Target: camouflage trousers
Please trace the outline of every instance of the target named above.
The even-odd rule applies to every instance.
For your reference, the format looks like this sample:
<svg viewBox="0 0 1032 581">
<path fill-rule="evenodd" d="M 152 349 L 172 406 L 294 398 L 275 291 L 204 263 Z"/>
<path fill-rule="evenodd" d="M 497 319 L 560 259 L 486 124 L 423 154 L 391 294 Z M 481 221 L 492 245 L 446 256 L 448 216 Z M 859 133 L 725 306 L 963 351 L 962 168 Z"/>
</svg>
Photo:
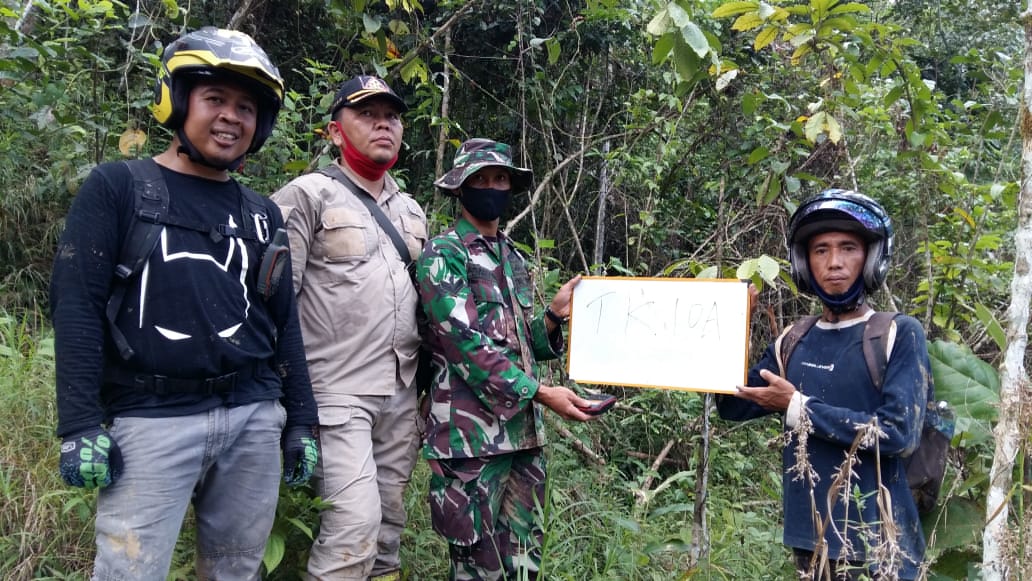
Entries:
<svg viewBox="0 0 1032 581">
<path fill-rule="evenodd" d="M 539 514 L 545 500 L 545 459 L 541 447 L 492 457 L 461 459 L 429 460 L 432 473 L 429 491 L 429 499 L 433 528 L 448 541 L 451 564 L 450 579 L 457 581 L 537 580 L 541 559 L 542 530 Z"/>
</svg>

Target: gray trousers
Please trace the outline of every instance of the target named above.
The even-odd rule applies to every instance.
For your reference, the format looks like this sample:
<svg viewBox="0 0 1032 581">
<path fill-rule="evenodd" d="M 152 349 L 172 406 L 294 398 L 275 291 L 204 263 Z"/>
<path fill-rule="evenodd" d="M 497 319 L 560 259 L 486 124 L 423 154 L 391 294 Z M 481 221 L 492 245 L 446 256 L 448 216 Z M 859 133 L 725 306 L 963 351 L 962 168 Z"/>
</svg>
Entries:
<svg viewBox="0 0 1032 581">
<path fill-rule="evenodd" d="M 160 580 L 167 576 L 177 538 L 188 506 L 193 503 L 197 525 L 196 580 L 242 581 L 257 580 L 267 539 L 273 524 L 278 497 L 281 469 L 280 437 L 287 415 L 278 401 L 272 400 L 232 408 L 220 407 L 194 415 L 164 418 L 116 417 L 109 432 L 122 451 L 125 471 L 115 484 L 100 490 L 97 507 L 94 581 Z"/>
</svg>

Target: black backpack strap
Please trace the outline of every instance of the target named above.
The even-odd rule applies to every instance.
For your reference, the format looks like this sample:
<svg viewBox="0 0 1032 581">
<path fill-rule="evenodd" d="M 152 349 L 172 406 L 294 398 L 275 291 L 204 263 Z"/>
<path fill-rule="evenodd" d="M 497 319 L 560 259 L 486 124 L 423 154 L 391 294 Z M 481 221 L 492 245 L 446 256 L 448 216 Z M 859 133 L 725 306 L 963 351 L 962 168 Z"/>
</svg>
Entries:
<svg viewBox="0 0 1032 581">
<path fill-rule="evenodd" d="M 116 275 L 124 280 L 139 272 L 156 245 L 162 226 L 168 220 L 169 196 L 167 186 L 158 166 L 152 159 L 123 161 L 133 175 L 134 206 L 133 222 L 125 239 L 116 269 Z"/>
<path fill-rule="evenodd" d="M 866 323 L 863 334 L 862 345 L 864 357 L 873 383 L 877 390 L 881 391 L 884 380 L 884 376 L 888 361 L 888 342 L 893 321 L 898 314 L 894 312 L 875 312 Z"/>
<path fill-rule="evenodd" d="M 133 176 L 134 209 L 132 221 L 122 247 L 115 270 L 117 278 L 106 306 L 106 313 L 112 338 L 122 358 L 128 360 L 134 353 L 124 335 L 115 323 L 128 287 L 126 281 L 140 271 L 157 244 L 163 225 L 167 218 L 169 205 L 169 193 L 163 177 L 157 164 L 152 159 L 123 161 Z"/>
<path fill-rule="evenodd" d="M 406 267 L 412 263 L 413 259 L 403 239 L 393 224 L 380 208 L 374 199 L 356 184 L 335 164 L 331 164 L 317 171 L 344 184 L 366 207 L 383 231 L 387 234 Z"/>
<path fill-rule="evenodd" d="M 268 246 L 275 232 L 271 232 L 271 220 L 268 207 L 263 197 L 249 188 L 244 187 L 238 183 L 238 189 L 242 197 L 241 215 L 244 222 L 234 235 L 240 238 L 257 241 L 262 246 Z M 263 223 L 259 223 L 255 216 L 265 217 Z"/>
<path fill-rule="evenodd" d="M 792 353 L 801 339 L 812 327 L 819 320 L 820 316 L 816 315 L 813 315 L 802 318 L 794 323 L 782 333 L 776 341 L 775 349 L 778 359 L 780 375 L 784 378 L 787 372 L 787 365 Z"/>
</svg>

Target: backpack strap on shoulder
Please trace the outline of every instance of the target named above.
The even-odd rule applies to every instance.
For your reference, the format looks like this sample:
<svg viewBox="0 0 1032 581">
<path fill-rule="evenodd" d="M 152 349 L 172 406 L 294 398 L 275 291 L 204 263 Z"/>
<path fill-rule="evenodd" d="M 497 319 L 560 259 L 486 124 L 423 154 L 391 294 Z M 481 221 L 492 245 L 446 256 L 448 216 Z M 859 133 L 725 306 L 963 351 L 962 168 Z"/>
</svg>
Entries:
<svg viewBox="0 0 1032 581">
<path fill-rule="evenodd" d="M 244 240 L 255 241 L 262 247 L 269 246 L 275 234 L 271 231 L 269 212 L 263 197 L 256 192 L 238 183 L 237 186 L 242 198 L 241 214 L 243 223 L 234 235 Z"/>
<path fill-rule="evenodd" d="M 169 203 L 169 193 L 164 179 L 157 164 L 151 159 L 144 160 L 129 160 L 123 162 L 129 169 L 133 177 L 134 207 L 133 222 L 125 239 L 116 269 L 116 275 L 123 280 L 138 272 L 155 247 L 163 224 L 168 215 Z"/>
<path fill-rule="evenodd" d="M 157 244 L 164 222 L 167 218 L 169 205 L 169 194 L 165 181 L 157 164 L 152 159 L 123 161 L 133 175 L 133 186 L 134 208 L 132 221 L 122 247 L 115 270 L 117 278 L 105 309 L 112 338 L 122 358 L 128 360 L 134 353 L 124 335 L 115 323 L 128 287 L 127 280 L 140 271 Z"/>
<path fill-rule="evenodd" d="M 814 325 L 819 319 L 820 315 L 812 315 L 801 318 L 786 329 L 782 333 L 775 342 L 775 353 L 778 361 L 780 376 L 785 379 L 787 371 L 787 365 L 793 351 L 801 339 Z"/>
<path fill-rule="evenodd" d="M 892 312 L 875 312 L 867 322 L 863 332 L 862 346 L 864 358 L 873 384 L 877 390 L 881 391 L 884 380 L 884 375 L 888 361 L 888 343 L 894 318 L 900 313 Z"/>
</svg>

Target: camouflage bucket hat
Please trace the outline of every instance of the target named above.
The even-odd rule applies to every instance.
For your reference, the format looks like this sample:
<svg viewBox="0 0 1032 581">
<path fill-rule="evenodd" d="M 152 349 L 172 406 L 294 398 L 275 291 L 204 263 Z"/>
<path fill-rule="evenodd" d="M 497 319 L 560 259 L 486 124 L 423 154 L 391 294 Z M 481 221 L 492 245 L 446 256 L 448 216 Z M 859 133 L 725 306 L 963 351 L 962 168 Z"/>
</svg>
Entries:
<svg viewBox="0 0 1032 581">
<path fill-rule="evenodd" d="M 434 185 L 444 190 L 446 194 L 454 195 L 453 190 L 457 190 L 468 177 L 485 167 L 495 166 L 508 168 L 511 174 L 512 193 L 516 194 L 529 189 L 533 178 L 533 173 L 529 169 L 515 166 L 512 161 L 511 148 L 506 144 L 487 139 L 471 139 L 461 145 L 455 156 L 452 169 L 435 181 Z"/>
</svg>

